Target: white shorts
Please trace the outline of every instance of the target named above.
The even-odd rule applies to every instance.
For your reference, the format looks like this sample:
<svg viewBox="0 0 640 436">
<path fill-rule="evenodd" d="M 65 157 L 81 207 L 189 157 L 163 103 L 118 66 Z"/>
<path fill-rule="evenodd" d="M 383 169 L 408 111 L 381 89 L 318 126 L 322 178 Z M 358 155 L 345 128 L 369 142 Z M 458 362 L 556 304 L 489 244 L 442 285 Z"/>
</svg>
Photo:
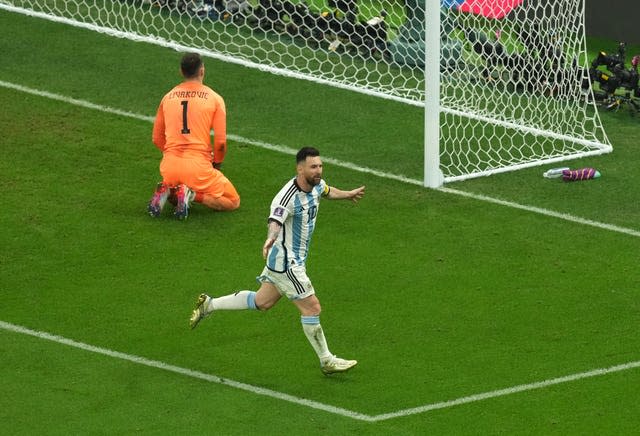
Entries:
<svg viewBox="0 0 640 436">
<path fill-rule="evenodd" d="M 315 294 L 315 291 L 311 282 L 306 273 L 306 269 L 304 265 L 293 265 L 288 270 L 283 273 L 274 272 L 265 267 L 260 275 L 256 278 L 261 283 L 266 282 L 275 285 L 281 295 L 285 296 L 290 300 L 300 300 Z"/>
</svg>

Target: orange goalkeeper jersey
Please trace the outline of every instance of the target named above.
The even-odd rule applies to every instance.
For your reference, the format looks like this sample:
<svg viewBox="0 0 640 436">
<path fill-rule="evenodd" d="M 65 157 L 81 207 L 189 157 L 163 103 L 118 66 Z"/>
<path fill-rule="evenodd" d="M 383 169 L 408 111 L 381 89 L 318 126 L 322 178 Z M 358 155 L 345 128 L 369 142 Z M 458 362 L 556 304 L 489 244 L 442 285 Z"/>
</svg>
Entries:
<svg viewBox="0 0 640 436">
<path fill-rule="evenodd" d="M 160 104 L 155 119 L 153 131 L 153 142 L 161 151 L 181 157 L 202 158 L 219 163 L 223 162 L 226 152 L 226 110 L 223 98 L 210 88 L 198 82 L 192 81 L 180 83 L 165 95 Z M 214 148 L 211 147 L 211 128 L 214 132 Z"/>
</svg>

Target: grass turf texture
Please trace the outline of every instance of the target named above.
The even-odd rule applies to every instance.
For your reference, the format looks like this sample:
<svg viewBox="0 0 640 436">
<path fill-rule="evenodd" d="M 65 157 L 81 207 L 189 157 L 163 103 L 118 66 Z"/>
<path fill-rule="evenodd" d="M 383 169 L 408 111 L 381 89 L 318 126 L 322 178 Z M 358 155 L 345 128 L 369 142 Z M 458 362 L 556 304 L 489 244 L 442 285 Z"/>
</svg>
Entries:
<svg viewBox="0 0 640 436">
<path fill-rule="evenodd" d="M 294 170 L 293 157 L 232 142 L 224 170 L 242 194 L 242 208 L 230 214 L 215 214 L 196 205 L 187 223 L 146 217 L 145 206 L 157 179 L 158 153 L 150 143 L 151 124 L 0 88 L 2 151 L 1 172 L 4 186 L 0 267 L 2 297 L 0 320 L 64 336 L 78 341 L 216 375 L 368 414 L 378 414 L 638 360 L 638 238 L 437 192 L 325 165 L 325 179 L 341 188 L 367 184 L 368 194 L 359 205 L 324 201 L 308 267 L 324 307 L 322 320 L 332 351 L 361 361 L 353 373 L 324 378 L 301 330 L 296 310 L 284 301 L 269 313 L 220 313 L 191 332 L 186 322 L 195 297 L 202 289 L 218 294 L 256 286 L 253 278 L 263 266 L 260 253 L 269 201 Z M 348 433 L 367 434 L 629 433 L 637 429 L 639 371 L 629 371 L 379 423 L 366 423 L 3 331 L 0 342 L 7 395 L 0 396 L 0 419 L 13 434 L 184 433 L 195 428 L 220 434 Z M 421 112 L 414 108 L 208 61 L 208 82 L 228 100 L 230 133 L 284 145 L 314 144 L 326 155 L 417 178 L 421 175 Z M 176 52 L 1 12 L 1 50 L 11 62 L 0 63 L 1 80 L 151 116 L 162 94 L 178 81 Z M 637 229 L 638 192 L 628 187 L 639 171 L 633 147 L 639 121 L 620 113 L 604 116 L 616 152 L 570 166 L 592 165 L 604 172 L 601 180 L 568 184 L 543 179 L 539 168 L 457 184 L 453 187 Z"/>
</svg>

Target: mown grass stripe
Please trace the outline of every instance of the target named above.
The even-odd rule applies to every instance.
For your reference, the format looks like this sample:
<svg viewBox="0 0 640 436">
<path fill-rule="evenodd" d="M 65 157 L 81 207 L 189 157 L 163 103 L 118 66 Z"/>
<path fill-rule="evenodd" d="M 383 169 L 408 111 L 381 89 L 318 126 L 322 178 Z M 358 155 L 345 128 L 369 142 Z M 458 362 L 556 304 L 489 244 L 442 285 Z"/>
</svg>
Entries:
<svg viewBox="0 0 640 436">
<path fill-rule="evenodd" d="M 640 237 L 640 231 L 587 219 L 568 214 L 537 207 L 526 205 L 451 188 L 443 187 L 437 190 L 446 193 L 465 197 L 498 205 L 526 211 L 604 230 L 616 232 L 635 237 Z M 148 122 L 154 122 L 154 117 L 134 113 L 69 97 L 0 80 L 0 86 L 22 92 L 43 97 L 86 108 Z M 327 163 L 347 169 L 409 184 L 423 187 L 423 181 L 400 175 L 393 174 L 379 170 L 362 166 L 332 158 L 323 156 L 323 160 Z M 228 138 L 233 141 L 289 155 L 295 155 L 298 150 L 282 145 L 278 145 L 230 134 Z"/>
<path fill-rule="evenodd" d="M 545 380 L 463 397 L 456 399 L 375 415 L 369 415 L 341 408 L 256 386 L 185 368 L 146 358 L 91 345 L 42 331 L 38 331 L 6 322 L 0 320 L 0 329 L 16 333 L 27 335 L 110 357 L 203 380 L 209 382 L 227 386 L 255 394 L 269 397 L 357 420 L 369 422 L 375 422 L 425 413 L 430 411 L 448 408 L 524 392 L 536 390 L 552 386 L 629 370 L 640 367 L 640 361 L 636 361 Z"/>
<path fill-rule="evenodd" d="M 88 344 L 45 332 L 33 330 L 22 326 L 0 321 L 0 329 L 31 336 L 76 348 L 86 351 L 150 367 L 167 371 L 217 384 L 223 385 L 255 394 L 265 396 L 346 417 L 358 420 L 371 421 L 371 417 L 360 413 L 310 400 L 260 387 L 197 371 L 134 355 L 124 353 Z"/>
</svg>

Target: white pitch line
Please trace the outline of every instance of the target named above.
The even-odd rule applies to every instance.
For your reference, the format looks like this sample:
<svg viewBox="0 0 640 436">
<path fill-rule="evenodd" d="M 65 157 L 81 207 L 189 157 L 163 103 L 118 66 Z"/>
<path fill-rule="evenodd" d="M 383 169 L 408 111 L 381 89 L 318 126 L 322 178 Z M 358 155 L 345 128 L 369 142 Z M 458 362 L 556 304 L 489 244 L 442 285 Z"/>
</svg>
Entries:
<svg viewBox="0 0 640 436">
<path fill-rule="evenodd" d="M 142 115 L 97 104 L 92 103 L 87 101 L 73 98 L 45 91 L 39 90 L 13 83 L 0 80 L 0 86 L 29 94 L 54 100 L 81 107 L 135 119 L 150 122 L 154 122 L 154 117 Z"/>
<path fill-rule="evenodd" d="M 528 391 L 537 390 L 551 386 L 614 373 L 634 369 L 640 367 L 640 361 L 631 362 L 606 368 L 602 368 L 551 379 L 463 397 L 453 400 L 445 401 L 373 416 L 349 410 L 259 387 L 209 374 L 172 365 L 166 363 L 91 345 L 41 331 L 36 331 L 22 326 L 0 321 L 0 329 L 16 333 L 27 335 L 114 358 L 199 379 L 249 392 L 300 405 L 357 420 L 369 422 L 377 422 L 424 413 L 435 410 L 443 409 Z"/>
<path fill-rule="evenodd" d="M 555 385 L 609 374 L 634 369 L 640 367 L 640 361 L 635 361 L 624 364 L 589 371 L 537 382 L 512 387 L 469 396 L 463 397 L 453 400 L 436 403 L 431 404 L 384 414 L 377 415 L 370 417 L 374 421 L 379 421 L 418 414 L 427 412 L 490 399 L 509 395 L 522 392 L 540 389 Z"/>
<path fill-rule="evenodd" d="M 293 403 L 358 420 L 371 421 L 371 417 L 360 413 L 275 391 L 265 388 L 259 387 L 209 374 L 172 365 L 166 363 L 91 345 L 46 332 L 33 330 L 17 325 L 0 321 L 0 329 L 27 335 L 103 355 L 118 359 L 191 377 L 257 394 Z"/>
<path fill-rule="evenodd" d="M 524 205 L 509 201 L 463 191 L 444 187 L 437 189 L 443 192 L 449 193 L 466 197 L 499 205 L 527 211 L 534 213 L 548 216 L 580 224 L 620 233 L 636 237 L 640 237 L 640 231 L 633 229 L 618 226 L 587 219 L 559 212 L 533 206 Z"/>
<path fill-rule="evenodd" d="M 437 189 L 438 191 L 526 211 L 596 228 L 615 232 L 640 238 L 640 231 L 587 219 L 538 207 L 525 205 L 509 201 L 450 188 L 443 187 Z M 0 87 L 3 87 L 38 96 L 43 97 L 86 108 L 148 122 L 154 122 L 154 117 L 134 113 L 56 94 L 0 80 Z M 397 181 L 418 186 L 423 186 L 423 181 L 366 167 L 324 156 L 323 160 L 336 166 L 363 173 L 374 175 L 378 177 Z M 272 144 L 250 139 L 235 135 L 228 135 L 229 140 L 285 154 L 295 155 L 298 150 L 282 145 Z"/>
</svg>

